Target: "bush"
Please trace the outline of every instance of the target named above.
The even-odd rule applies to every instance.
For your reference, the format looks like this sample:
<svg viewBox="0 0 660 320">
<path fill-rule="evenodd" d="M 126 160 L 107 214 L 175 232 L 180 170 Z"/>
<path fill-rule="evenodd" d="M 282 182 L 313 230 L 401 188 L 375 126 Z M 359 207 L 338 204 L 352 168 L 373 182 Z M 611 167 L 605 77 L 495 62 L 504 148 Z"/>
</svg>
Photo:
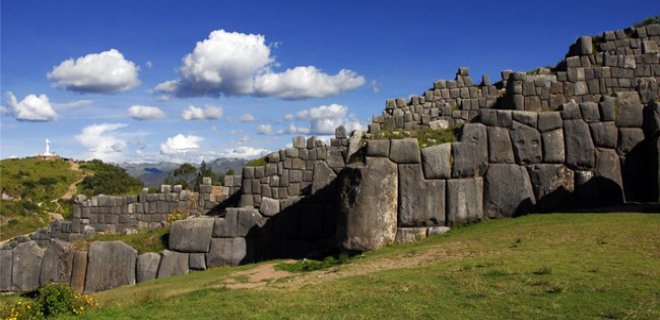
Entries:
<svg viewBox="0 0 660 320">
<path fill-rule="evenodd" d="M 81 193 L 90 196 L 101 194 L 113 195 L 132 194 L 140 193 L 143 185 L 142 181 L 129 175 L 125 170 L 115 165 L 106 164 L 99 160 L 93 160 L 81 165 L 81 168 L 92 171 L 95 174 L 85 177 L 81 183 Z"/>
<path fill-rule="evenodd" d="M 33 299 L 22 299 L 13 304 L 0 309 L 0 316 L 4 319 L 43 319 L 49 317 L 58 317 L 82 314 L 86 308 L 96 307 L 98 303 L 94 298 L 88 295 L 82 294 L 76 292 L 66 284 L 49 282 L 44 286 L 37 290 Z"/>
<path fill-rule="evenodd" d="M 248 167 L 254 167 L 265 166 L 267 163 L 266 157 L 260 157 L 262 158 L 255 159 L 248 162 L 245 166 Z"/>
</svg>

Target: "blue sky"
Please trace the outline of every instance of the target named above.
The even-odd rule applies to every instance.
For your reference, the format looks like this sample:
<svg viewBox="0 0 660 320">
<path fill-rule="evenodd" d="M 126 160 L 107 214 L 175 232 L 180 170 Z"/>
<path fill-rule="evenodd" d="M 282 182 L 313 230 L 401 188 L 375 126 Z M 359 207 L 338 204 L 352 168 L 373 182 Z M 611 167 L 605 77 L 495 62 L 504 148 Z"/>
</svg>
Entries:
<svg viewBox="0 0 660 320">
<path fill-rule="evenodd" d="M 557 63 L 578 36 L 627 27 L 649 16 L 660 14 L 658 1 L 253 1 L 53 1 L 5 0 L 1 1 L 1 43 L 0 88 L 2 100 L 0 157 L 27 156 L 42 153 L 44 138 L 52 140 L 52 150 L 63 156 L 81 159 L 98 158 L 111 162 L 198 161 L 226 156 L 253 157 L 286 146 L 294 135 L 328 135 L 340 122 L 351 128 L 365 128 L 371 116 L 381 113 L 386 99 L 420 94 L 437 79 L 453 79 L 458 66 L 468 66 L 473 80 L 478 81 L 484 73 L 497 82 L 501 69 L 526 70 Z"/>
</svg>

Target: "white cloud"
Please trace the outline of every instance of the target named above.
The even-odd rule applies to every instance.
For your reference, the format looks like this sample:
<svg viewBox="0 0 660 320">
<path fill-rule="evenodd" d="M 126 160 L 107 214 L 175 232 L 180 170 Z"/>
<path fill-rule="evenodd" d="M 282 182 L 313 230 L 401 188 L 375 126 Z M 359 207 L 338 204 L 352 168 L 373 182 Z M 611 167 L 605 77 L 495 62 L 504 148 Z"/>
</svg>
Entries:
<svg viewBox="0 0 660 320">
<path fill-rule="evenodd" d="M 372 80 L 370 83 L 370 87 L 373 93 L 378 93 L 382 87 L 376 80 Z"/>
<path fill-rule="evenodd" d="M 278 73 L 271 70 L 278 65 L 271 53 L 271 47 L 267 45 L 263 35 L 215 30 L 204 40 L 197 43 L 193 51 L 184 57 L 179 71 L 180 79 L 162 82 L 155 87 L 156 91 L 175 94 L 180 97 L 211 96 L 274 96 L 286 99 L 301 99 L 332 96 L 361 86 L 364 82 L 364 78 L 353 71 L 345 69 L 340 70 L 336 75 L 330 75 L 313 66 L 297 67 Z"/>
<path fill-rule="evenodd" d="M 54 108 L 67 109 L 74 109 L 78 108 L 92 105 L 94 101 L 93 100 L 83 99 L 84 100 L 70 101 L 72 102 L 62 103 L 54 103 L 52 104 Z"/>
<path fill-rule="evenodd" d="M 307 127 L 299 127 L 294 124 L 290 124 L 285 132 L 285 133 L 290 134 L 309 134 L 311 130 Z"/>
<path fill-rule="evenodd" d="M 232 121 L 243 122 L 251 122 L 255 120 L 255 118 L 252 114 L 248 113 L 246 113 L 242 115 L 237 117 L 228 117 L 228 119 Z"/>
<path fill-rule="evenodd" d="M 151 60 L 147 60 L 149 61 L 145 61 L 147 62 L 145 63 L 146 67 L 150 69 L 153 68 L 153 62 Z"/>
<path fill-rule="evenodd" d="M 324 105 L 316 107 L 301 111 L 296 114 L 296 119 L 301 120 L 313 120 L 333 118 L 344 118 L 348 111 L 347 107 L 337 104 L 332 104 L 330 105 Z"/>
<path fill-rule="evenodd" d="M 289 69 L 281 73 L 270 72 L 259 75 L 255 78 L 255 91 L 257 96 L 275 96 L 280 98 L 293 100 L 313 98 L 319 98 L 337 95 L 342 92 L 358 88 L 364 84 L 365 79 L 353 71 L 345 69 L 340 70 L 336 75 L 330 75 L 325 73 L 313 66 L 297 67 Z"/>
<path fill-rule="evenodd" d="M 223 112 L 222 108 L 214 106 L 208 106 L 204 108 L 194 106 L 190 105 L 182 112 L 181 117 L 185 120 L 216 120 L 221 118 Z"/>
<path fill-rule="evenodd" d="M 48 79 L 53 80 L 56 87 L 72 91 L 83 93 L 115 93 L 129 90 L 138 86 L 140 83 L 138 76 L 139 67 L 133 62 L 124 58 L 123 54 L 114 48 L 110 50 L 98 53 L 94 53 L 75 59 L 71 58 L 62 62 L 57 66 L 47 75 Z"/>
<path fill-rule="evenodd" d="M 194 135 L 189 135 L 177 134 L 176 136 L 167 138 L 166 142 L 162 144 L 160 150 L 161 154 L 169 155 L 174 154 L 190 152 L 199 149 L 199 144 L 204 138 Z"/>
<path fill-rule="evenodd" d="M 127 109 L 129 114 L 133 119 L 140 120 L 148 120 L 161 119 L 166 117 L 166 114 L 162 110 L 157 107 L 137 105 L 132 106 Z"/>
<path fill-rule="evenodd" d="M 258 126 L 257 129 L 258 134 L 266 135 L 271 133 L 272 131 L 272 125 L 268 124 L 262 124 Z"/>
<path fill-rule="evenodd" d="M 57 115 L 49 101 L 48 97 L 43 94 L 38 96 L 33 94 L 26 96 L 22 101 L 18 102 L 16 98 L 12 92 L 7 92 L 7 102 L 15 118 L 20 121 L 53 121 L 57 119 Z"/>
<path fill-rule="evenodd" d="M 115 162 L 121 161 L 124 156 L 123 152 L 127 145 L 127 138 L 118 130 L 128 125 L 121 123 L 103 123 L 101 124 L 94 124 L 84 127 L 80 134 L 76 135 L 75 139 L 88 149 L 86 159 L 99 159 L 104 161 Z"/>
<path fill-rule="evenodd" d="M 304 127 L 296 126 L 292 123 L 284 133 L 294 134 L 296 133 L 320 135 L 329 135 L 334 134 L 336 128 L 343 124 L 349 132 L 353 130 L 363 130 L 366 126 L 359 121 L 355 115 L 348 113 L 348 108 L 338 104 L 332 104 L 330 105 L 324 105 L 303 110 L 297 113 L 294 117 L 290 115 L 285 116 L 285 120 L 291 121 L 293 119 L 300 121 L 309 121 L 309 127 Z"/>
<path fill-rule="evenodd" d="M 221 157 L 231 158 L 235 158 L 248 159 L 260 157 L 265 155 L 270 152 L 268 149 L 258 148 L 247 146 L 242 146 L 240 147 L 232 148 L 224 150 L 217 155 Z"/>
</svg>

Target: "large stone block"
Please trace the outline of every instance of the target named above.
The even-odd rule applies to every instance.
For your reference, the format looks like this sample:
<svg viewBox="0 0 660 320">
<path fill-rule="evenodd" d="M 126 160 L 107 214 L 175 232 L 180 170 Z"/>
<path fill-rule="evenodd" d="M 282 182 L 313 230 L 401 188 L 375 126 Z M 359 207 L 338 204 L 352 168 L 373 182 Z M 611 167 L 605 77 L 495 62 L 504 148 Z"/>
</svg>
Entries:
<svg viewBox="0 0 660 320">
<path fill-rule="evenodd" d="M 542 112 L 538 114 L 538 123 L 537 127 L 539 131 L 544 132 L 553 130 L 561 128 L 563 123 L 562 122 L 561 114 L 558 112 Z"/>
<path fill-rule="evenodd" d="M 543 158 L 544 162 L 549 163 L 563 163 L 565 159 L 564 134 L 562 129 L 557 129 L 555 130 L 549 131 L 542 133 L 543 149 Z"/>
<path fill-rule="evenodd" d="M 312 194 L 314 194 L 330 185 L 337 177 L 335 173 L 325 162 L 321 161 L 317 161 L 314 165 L 311 190 Z M 389 140 L 378 140 L 381 141 L 386 141 L 389 147 Z"/>
<path fill-rule="evenodd" d="M 463 126 L 463 131 L 461 141 L 452 144 L 452 153 L 454 161 L 452 172 L 452 177 L 468 177 L 483 174 L 487 168 L 488 162 L 488 154 L 487 131 L 485 125 L 474 123 L 468 123 Z"/>
<path fill-rule="evenodd" d="M 541 162 L 542 158 L 542 149 L 541 134 L 534 128 L 514 121 L 511 131 L 511 137 L 514 154 L 517 164 L 532 164 Z"/>
<path fill-rule="evenodd" d="M 12 291 L 28 291 L 36 289 L 40 284 L 39 279 L 42 259 L 45 253 L 46 249 L 40 248 L 35 241 L 27 241 L 18 244 L 13 250 L 12 272 L 11 276 L 12 282 Z"/>
<path fill-rule="evenodd" d="M 145 253 L 137 257 L 136 272 L 136 282 L 139 283 L 150 280 L 156 279 L 158 272 L 159 267 L 161 260 L 161 255 L 157 253 Z"/>
<path fill-rule="evenodd" d="M 12 250 L 1 249 L 0 252 L 0 292 L 12 291 L 12 267 L 13 261 Z"/>
<path fill-rule="evenodd" d="M 509 130 L 509 129 L 498 127 L 487 127 L 488 137 L 488 141 L 489 159 L 491 163 L 514 163 L 514 157 Z"/>
<path fill-rule="evenodd" d="M 170 249 L 182 252 L 207 252 L 209 248 L 211 238 L 214 224 L 214 218 L 192 218 L 194 219 L 179 220 L 172 223 L 169 239 L 169 247 Z"/>
<path fill-rule="evenodd" d="M 624 201 L 624 197 L 623 182 L 621 170 L 621 163 L 618 154 L 613 149 L 598 149 L 596 155 L 595 178 L 591 179 L 590 183 L 595 185 L 594 186 L 597 190 L 598 205 L 604 205 L 619 204 Z"/>
<path fill-rule="evenodd" d="M 263 215 L 267 217 L 271 217 L 274 216 L 280 212 L 280 201 L 278 200 L 266 197 L 263 197 L 262 200 L 259 210 L 259 212 Z"/>
<path fill-rule="evenodd" d="M 395 241 L 397 244 L 401 244 L 410 243 L 421 240 L 427 237 L 427 227 L 398 227 Z"/>
<path fill-rule="evenodd" d="M 167 250 L 163 250 L 161 259 L 160 264 L 158 269 L 157 278 L 161 278 L 185 274 L 189 273 L 189 254 L 187 253 L 176 252 Z"/>
<path fill-rule="evenodd" d="M 427 179 L 445 179 L 451 177 L 451 143 L 445 143 L 433 146 L 422 149 L 422 159 L 424 175 Z"/>
<path fill-rule="evenodd" d="M 460 179 L 453 179 L 447 180 L 447 193 L 446 197 L 447 205 L 447 224 L 451 226 L 479 221 L 483 219 L 484 215 L 483 208 L 483 180 L 480 176 L 476 178 Z"/>
<path fill-rule="evenodd" d="M 529 212 L 536 202 L 529 177 L 525 168 L 517 165 L 499 164 L 493 164 L 489 168 L 484 178 L 484 212 L 489 218 L 506 217 L 513 217 Z"/>
<path fill-rule="evenodd" d="M 49 245 L 43 257 L 40 272 L 40 284 L 43 285 L 50 281 L 55 282 L 69 284 L 70 282 L 73 265 L 74 251 L 69 244 L 59 240 L 52 240 Z"/>
<path fill-rule="evenodd" d="M 237 265 L 246 260 L 247 256 L 247 246 L 245 238 L 214 238 L 211 242 L 211 247 L 209 252 L 206 257 L 206 263 L 208 268 L 226 265 Z"/>
<path fill-rule="evenodd" d="M 537 164 L 527 167 L 531 183 L 537 202 L 536 206 L 539 211 L 549 212 L 568 208 L 572 205 L 573 201 L 572 193 L 575 189 L 574 182 L 574 172 L 563 165 L 557 164 Z"/>
<path fill-rule="evenodd" d="M 379 139 L 377 140 L 368 140 L 366 150 L 367 156 L 380 157 L 388 157 L 390 150 L 390 139 Z"/>
<path fill-rule="evenodd" d="M 640 128 L 619 128 L 619 131 L 617 147 L 617 151 L 624 154 L 628 153 L 644 140 L 644 131 Z"/>
<path fill-rule="evenodd" d="M 367 157 L 367 166 L 361 167 L 347 167 L 341 173 L 339 179 L 339 217 L 337 225 L 337 239 L 344 248 L 349 250 L 364 251 L 377 249 L 394 242 L 397 228 L 398 188 L 397 165 L 385 158 L 373 158 Z"/>
<path fill-rule="evenodd" d="M 87 267 L 88 252 L 80 250 L 76 250 L 74 253 L 73 264 L 70 285 L 72 288 L 78 292 L 83 292 L 85 284 L 85 280 Z"/>
<path fill-rule="evenodd" d="M 107 242 L 95 241 L 89 246 L 87 271 L 84 291 L 88 293 L 101 291 L 125 285 L 130 285 L 135 284 L 135 278 L 137 251 L 121 241 L 113 241 Z"/>
<path fill-rule="evenodd" d="M 616 118 L 616 125 L 619 127 L 641 127 L 643 123 L 643 108 L 639 96 L 634 90 L 630 92 L 617 92 L 616 95 L 617 99 L 615 103 L 615 107 L 617 115 Z"/>
<path fill-rule="evenodd" d="M 389 156 L 391 160 L 397 163 L 420 163 L 420 151 L 417 139 L 411 138 L 404 139 L 395 139 L 391 140 L 390 150 L 390 154 Z"/>
<path fill-rule="evenodd" d="M 618 132 L 616 127 L 613 121 L 606 122 L 600 122 L 592 123 L 589 125 L 594 144 L 598 147 L 612 148 L 616 148 L 618 140 Z"/>
<path fill-rule="evenodd" d="M 616 107 L 617 103 L 615 97 L 603 96 L 599 103 L 599 111 L 601 117 L 601 121 L 614 121 L 616 118 Z"/>
<path fill-rule="evenodd" d="M 445 224 L 445 180 L 426 180 L 423 175 L 421 165 L 399 165 L 399 188 L 398 225 L 408 227 L 435 226 Z"/>
<path fill-rule="evenodd" d="M 257 209 L 248 207 L 244 207 L 242 208 L 228 208 L 224 218 L 216 218 L 213 229 L 213 237 L 221 237 L 225 238 L 242 237 L 254 234 L 259 233 L 261 229 L 266 223 L 266 219 L 261 215 Z"/>
<path fill-rule="evenodd" d="M 564 133 L 566 157 L 566 162 L 571 168 L 578 169 L 582 169 L 593 168 L 595 164 L 595 148 L 590 134 L 589 127 L 583 120 L 578 119 L 576 120 L 564 120 Z"/>
</svg>

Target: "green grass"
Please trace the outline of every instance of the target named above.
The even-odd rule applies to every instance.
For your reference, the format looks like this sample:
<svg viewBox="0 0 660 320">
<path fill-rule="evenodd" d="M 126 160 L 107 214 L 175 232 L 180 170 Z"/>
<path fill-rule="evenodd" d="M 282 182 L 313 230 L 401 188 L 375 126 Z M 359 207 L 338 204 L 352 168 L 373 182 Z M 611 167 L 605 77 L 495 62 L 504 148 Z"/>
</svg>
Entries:
<svg viewBox="0 0 660 320">
<path fill-rule="evenodd" d="M 69 162 L 61 160 L 54 160 L 46 161 L 35 158 L 23 158 L 21 159 L 8 159 L 0 160 L 0 170 L 2 177 L 0 180 L 0 188 L 6 193 L 16 198 L 29 199 L 34 203 L 38 203 L 52 200 L 57 198 L 66 192 L 69 185 L 73 183 L 81 177 L 82 173 L 72 170 Z"/>
<path fill-rule="evenodd" d="M 169 239 L 170 225 L 156 229 L 140 229 L 137 233 L 128 235 L 120 234 L 97 234 L 83 241 L 79 241 L 75 243 L 75 246 L 79 248 L 88 247 L 88 245 L 95 241 L 122 241 L 137 250 L 139 254 L 147 252 L 159 252 L 167 248 Z"/>
<path fill-rule="evenodd" d="M 451 128 L 435 130 L 428 128 L 422 128 L 420 129 L 405 131 L 404 130 L 398 131 L 381 131 L 375 135 L 375 139 L 393 139 L 416 138 L 421 149 L 422 148 L 429 147 L 435 145 L 450 142 L 455 142 L 457 139 L 457 128 Z"/>
<path fill-rule="evenodd" d="M 266 157 L 262 157 L 250 161 L 246 163 L 245 167 L 254 167 L 265 166 L 267 163 L 267 159 Z"/>
<path fill-rule="evenodd" d="M 129 175 L 124 169 L 116 165 L 103 163 L 101 160 L 93 160 L 81 164 L 80 168 L 86 171 L 93 173 L 85 177 L 79 185 L 79 193 L 84 194 L 88 196 L 92 196 L 100 194 L 113 195 L 134 195 L 139 193 L 143 187 L 142 181 Z"/>
<path fill-rule="evenodd" d="M 50 220 L 48 215 L 45 211 L 41 210 L 31 202 L 27 201 L 21 201 L 19 202 L 0 200 L 0 240 L 10 239 L 19 235 L 28 234 L 48 225 Z"/>
<path fill-rule="evenodd" d="M 629 214 L 549 214 L 486 222 L 454 229 L 445 235 L 406 245 L 392 246 L 369 253 L 347 264 L 316 272 L 295 274 L 258 289 L 227 289 L 221 284 L 236 271 L 251 269 L 253 265 L 231 268 L 227 267 L 120 288 L 96 294 L 103 307 L 85 314 L 81 319 L 283 319 L 597 319 L 660 319 L 660 278 L 660 215 Z"/>
<path fill-rule="evenodd" d="M 332 268 L 349 262 L 350 258 L 346 255 L 341 255 L 337 258 L 330 256 L 321 261 L 317 260 L 310 260 L 306 259 L 298 261 L 295 263 L 282 263 L 275 265 L 275 269 L 278 270 L 292 272 L 308 272 Z"/>
</svg>

